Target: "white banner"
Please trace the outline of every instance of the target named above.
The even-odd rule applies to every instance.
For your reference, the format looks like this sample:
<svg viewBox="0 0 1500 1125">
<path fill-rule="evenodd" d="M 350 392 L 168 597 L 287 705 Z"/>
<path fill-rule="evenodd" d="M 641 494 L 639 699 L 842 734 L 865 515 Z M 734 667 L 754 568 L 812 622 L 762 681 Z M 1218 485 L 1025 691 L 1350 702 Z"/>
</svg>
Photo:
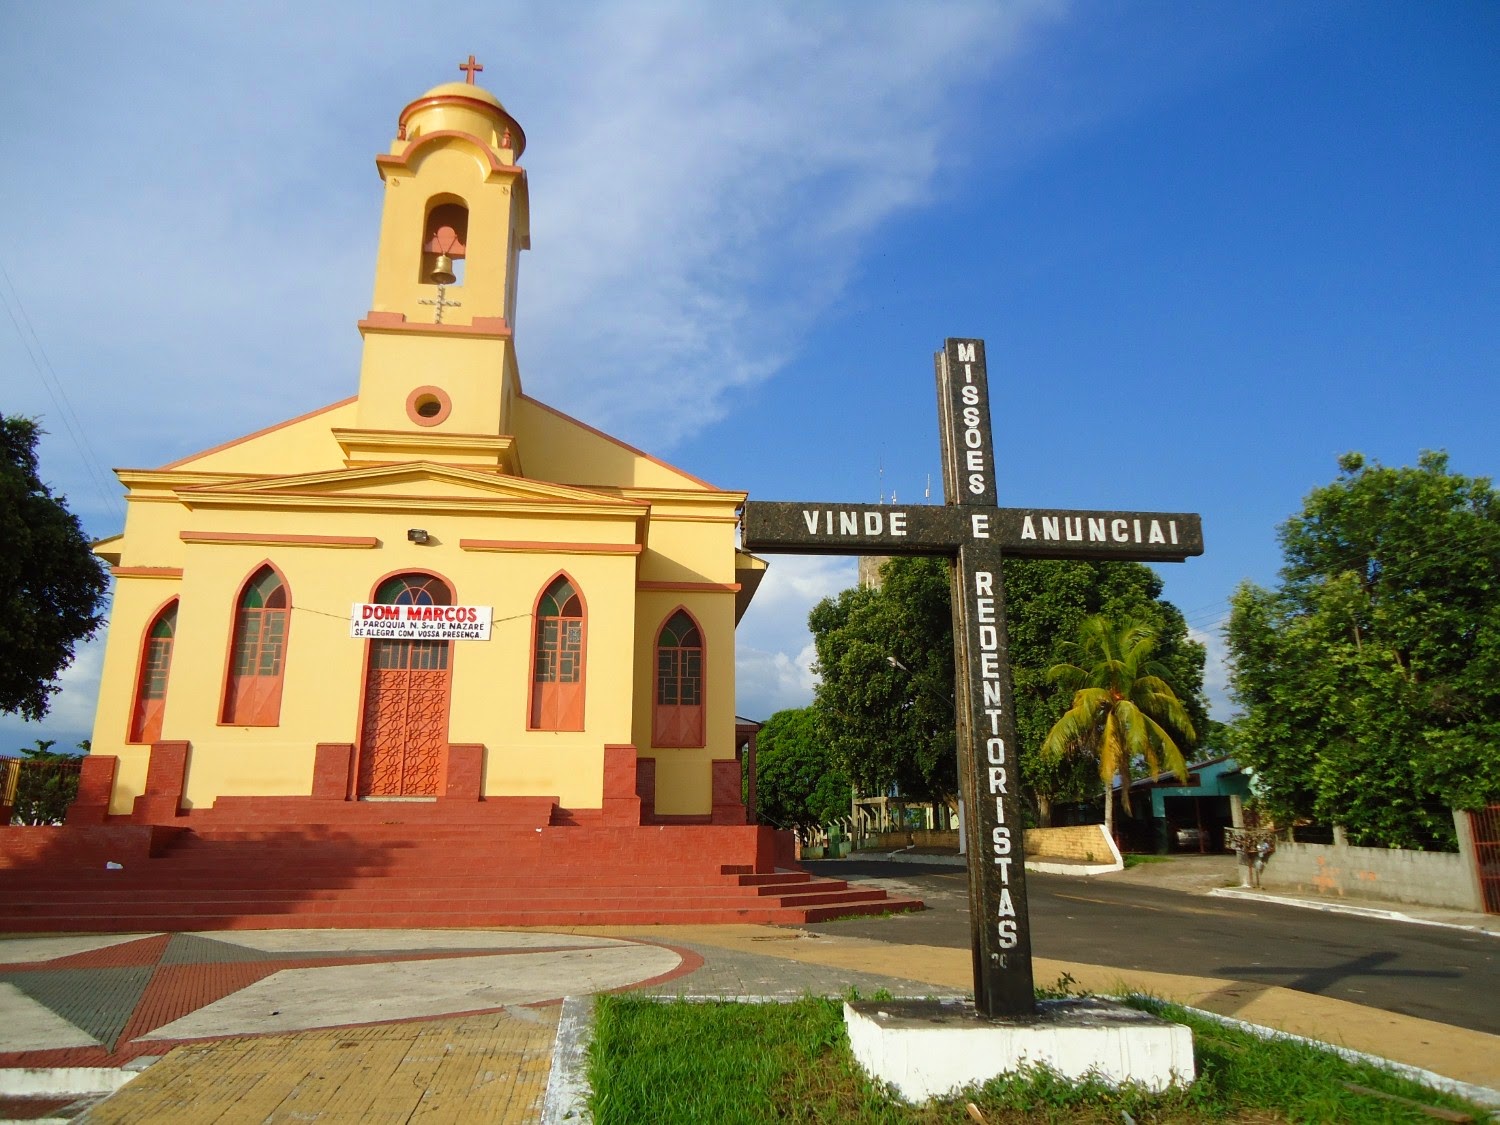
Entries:
<svg viewBox="0 0 1500 1125">
<path fill-rule="evenodd" d="M 438 606 L 355 603 L 351 610 L 350 637 L 355 638 L 414 640 L 490 640 L 492 606 Z"/>
</svg>

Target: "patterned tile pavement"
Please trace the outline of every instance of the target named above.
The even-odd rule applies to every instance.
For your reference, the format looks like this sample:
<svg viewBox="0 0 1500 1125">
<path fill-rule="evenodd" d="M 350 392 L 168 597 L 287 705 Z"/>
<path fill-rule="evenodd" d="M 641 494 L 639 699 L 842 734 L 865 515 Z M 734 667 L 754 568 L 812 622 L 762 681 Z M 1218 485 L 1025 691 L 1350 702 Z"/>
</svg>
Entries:
<svg viewBox="0 0 1500 1125">
<path fill-rule="evenodd" d="M 85 1120 L 94 1125 L 137 1125 L 157 1122 L 184 1125 L 256 1125 L 262 1122 L 318 1122 L 322 1125 L 366 1123 L 534 1122 L 542 1111 L 559 1008 L 554 1006 L 455 1018 L 227 1040 L 182 1046 L 126 1087 L 89 1111 Z"/>
<path fill-rule="evenodd" d="M 179 1044 L 196 1040 L 502 1011 L 555 1002 L 571 990 L 619 988 L 689 972 L 702 963 L 697 954 L 651 943 L 604 937 L 523 933 L 277 931 L 272 934 L 164 934 L 53 940 L 38 938 L 0 940 L 0 1067 L 118 1067 L 142 1055 L 161 1056 Z"/>
<path fill-rule="evenodd" d="M 159 1059 L 117 1093 L 70 1106 L 79 1121 L 218 1125 L 296 1122 L 532 1122 L 540 1119 L 561 998 L 632 987 L 665 995 L 776 996 L 886 991 L 898 996 L 961 995 L 971 977 L 970 952 L 747 925 L 524 931 L 255 931 L 197 934 L 0 938 L 0 1068 L 117 1067 L 131 1060 Z M 1496 1037 L 1272 987 L 1038 960 L 1038 980 L 1066 972 L 1086 988 L 1109 992 L 1126 986 L 1316 1038 L 1338 1028 L 1341 1043 L 1468 1081 L 1495 1085 Z M 49 1103 L 32 1100 L 33 1116 Z"/>
<path fill-rule="evenodd" d="M 92 1123 L 170 1122 L 174 1125 L 250 1125 L 262 1122 L 535 1122 L 541 1117 L 562 996 L 628 987 L 670 995 L 801 995 L 889 989 L 903 995 L 931 995 L 931 984 L 765 954 L 796 936 L 764 927 L 728 927 L 754 934 L 736 954 L 691 940 L 697 931 L 616 932 L 293 931 L 0 939 L 0 1068 L 118 1067 L 134 1059 L 158 1059 L 112 1097 L 35 1099 L 0 1107 L 18 1118 L 48 1112 Z"/>
</svg>

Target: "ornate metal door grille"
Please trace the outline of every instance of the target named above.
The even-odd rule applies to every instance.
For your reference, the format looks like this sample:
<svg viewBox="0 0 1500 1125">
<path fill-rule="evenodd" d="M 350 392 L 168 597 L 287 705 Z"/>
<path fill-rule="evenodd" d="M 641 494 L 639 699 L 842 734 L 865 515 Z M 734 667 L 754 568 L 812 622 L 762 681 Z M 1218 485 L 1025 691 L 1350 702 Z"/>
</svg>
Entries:
<svg viewBox="0 0 1500 1125">
<path fill-rule="evenodd" d="M 1493 804 L 1484 809 L 1470 813 L 1476 863 L 1480 882 L 1484 908 L 1487 913 L 1500 914 L 1500 804 Z"/>
</svg>

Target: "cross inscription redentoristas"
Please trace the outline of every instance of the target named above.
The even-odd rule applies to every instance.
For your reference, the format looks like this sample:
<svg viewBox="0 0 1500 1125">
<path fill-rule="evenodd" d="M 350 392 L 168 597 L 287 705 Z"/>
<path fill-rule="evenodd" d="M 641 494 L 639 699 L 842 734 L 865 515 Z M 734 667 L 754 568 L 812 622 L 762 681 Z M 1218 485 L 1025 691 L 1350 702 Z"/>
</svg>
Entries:
<svg viewBox="0 0 1500 1125">
<path fill-rule="evenodd" d="M 746 550 L 770 553 L 942 555 L 953 559 L 953 600 L 959 776 L 968 845 L 975 1011 L 985 1018 L 1026 1019 L 1035 1014 L 1034 985 L 1025 889 L 1022 812 L 1001 565 L 1002 556 L 1177 562 L 1203 552 L 1201 522 L 1197 514 L 998 508 L 984 346 L 978 339 L 949 339 L 935 357 L 945 506 L 746 501 L 742 515 L 742 541 Z"/>
</svg>

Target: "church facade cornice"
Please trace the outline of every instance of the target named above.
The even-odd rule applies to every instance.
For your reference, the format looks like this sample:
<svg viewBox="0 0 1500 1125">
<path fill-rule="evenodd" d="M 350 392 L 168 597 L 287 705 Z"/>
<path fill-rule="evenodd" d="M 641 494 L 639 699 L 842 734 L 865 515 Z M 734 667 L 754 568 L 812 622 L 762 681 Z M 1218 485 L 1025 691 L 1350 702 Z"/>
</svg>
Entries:
<svg viewBox="0 0 1500 1125">
<path fill-rule="evenodd" d="M 357 495 L 360 489 L 371 495 L 412 495 L 411 491 L 393 491 L 415 480 L 464 490 L 475 497 L 511 500 L 524 503 L 540 501 L 588 505 L 643 512 L 650 506 L 642 501 L 608 496 L 598 491 L 564 484 L 508 476 L 481 468 L 447 466 L 421 460 L 386 465 L 339 468 L 303 474 L 266 476 L 186 485 L 178 490 L 186 497 L 205 498 L 218 495 L 246 500 L 268 500 L 282 494 L 307 495 Z"/>
<path fill-rule="evenodd" d="M 485 159 L 489 175 L 525 181 L 527 172 L 520 164 L 502 162 L 499 156 L 485 141 L 473 134 L 456 130 L 441 130 L 429 133 L 410 141 L 400 153 L 381 153 L 376 156 L 376 164 L 383 178 L 394 173 L 409 174 L 426 150 L 435 146 L 457 143 L 472 148 Z"/>
<path fill-rule="evenodd" d="M 217 473 L 169 469 L 115 469 L 115 476 L 130 490 L 127 499 L 136 501 L 169 498 L 160 494 L 171 493 L 181 488 L 224 485 L 261 478 L 252 474 Z"/>
<path fill-rule="evenodd" d="M 224 532 L 185 530 L 179 533 L 179 538 L 183 543 L 275 547 L 312 547 L 330 549 L 374 549 L 382 545 L 377 537 L 367 536 L 310 535 L 242 532 Z"/>
<path fill-rule="evenodd" d="M 660 504 L 708 505 L 716 506 L 731 504 L 738 508 L 748 498 L 748 493 L 743 491 L 713 489 L 710 485 L 700 489 L 687 489 L 658 487 L 644 488 L 628 487 L 600 487 L 597 491 L 630 499 Z"/>
<path fill-rule="evenodd" d="M 433 431 L 388 430 L 335 427 L 330 432 L 345 453 L 345 467 L 374 467 L 404 464 L 416 459 L 455 469 L 517 474 L 520 468 L 514 437 L 507 435 L 452 433 Z"/>
<path fill-rule="evenodd" d="M 486 515 L 554 516 L 572 518 L 602 518 L 644 521 L 648 514 L 644 509 L 631 509 L 609 504 L 589 504 L 576 501 L 425 495 L 407 493 L 367 494 L 322 493 L 309 491 L 256 494 L 183 492 L 179 497 L 182 504 L 190 510 L 208 509 L 355 510 L 411 513 L 415 507 L 424 511 Z"/>
<path fill-rule="evenodd" d="M 567 541 L 509 540 L 470 539 L 465 538 L 459 541 L 460 550 L 468 552 L 586 555 L 640 555 L 644 549 L 637 543 L 606 543 Z"/>
<path fill-rule="evenodd" d="M 513 340 L 513 330 L 504 317 L 474 317 L 471 324 L 421 323 L 408 321 L 405 313 L 371 309 L 357 325 L 362 336 L 372 334 L 405 334 L 436 337 L 457 336 L 501 340 Z"/>
</svg>

